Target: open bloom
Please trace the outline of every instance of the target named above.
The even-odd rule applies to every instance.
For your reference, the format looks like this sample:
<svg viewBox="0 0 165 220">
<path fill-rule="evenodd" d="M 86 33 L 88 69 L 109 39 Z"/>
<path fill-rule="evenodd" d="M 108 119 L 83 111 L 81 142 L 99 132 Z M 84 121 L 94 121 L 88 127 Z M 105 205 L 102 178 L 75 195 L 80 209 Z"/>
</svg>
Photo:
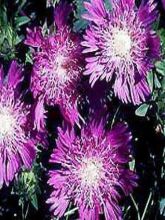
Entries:
<svg viewBox="0 0 165 220">
<path fill-rule="evenodd" d="M 92 86 L 99 79 L 109 81 L 114 80 L 114 92 L 123 102 L 128 103 L 138 104 L 145 100 L 145 99 L 150 93 L 150 89 L 147 83 L 146 76 L 153 66 L 154 61 L 159 58 L 160 52 L 160 40 L 152 29 L 152 24 L 156 19 L 158 14 L 156 10 L 156 3 L 152 0 L 148 0 L 147 3 L 142 2 L 139 8 L 136 7 L 135 0 L 112 0 L 112 11 L 108 11 L 105 6 L 103 0 L 91 0 L 91 2 L 86 2 L 84 3 L 88 13 L 83 16 L 87 20 L 91 21 L 91 23 L 85 34 L 82 44 L 86 48 L 82 51 L 88 54 L 86 70 L 83 74 L 90 75 L 90 82 Z"/>
<path fill-rule="evenodd" d="M 57 147 L 51 156 L 50 162 L 56 164 L 58 168 L 50 171 L 50 178 L 48 182 L 53 188 L 53 192 L 47 202 L 51 204 L 51 211 L 53 211 L 55 216 L 62 217 L 71 201 L 78 208 L 79 212 L 79 219 L 86 220 L 99 220 L 99 215 L 104 213 L 106 220 L 116 220 L 121 219 L 122 214 L 118 202 L 122 195 L 128 195 L 136 184 L 136 175 L 125 166 L 129 160 L 129 155 L 131 135 L 128 131 L 128 129 L 126 125 L 122 123 L 119 124 L 110 131 L 106 132 L 102 123 L 96 125 L 96 123 L 92 123 L 81 129 L 81 135 L 79 136 L 75 134 L 74 130 L 65 130 L 59 129 L 59 136 L 57 142 Z"/>
<path fill-rule="evenodd" d="M 8 76 L 4 79 L 3 69 L 1 66 L 0 73 L 0 187 L 5 183 L 7 185 L 13 180 L 14 176 L 19 170 L 21 167 L 30 168 L 35 157 L 35 145 L 36 141 L 31 134 L 32 127 L 30 127 L 29 121 L 29 113 L 30 115 L 29 107 L 22 102 L 19 89 L 19 85 L 22 80 L 21 70 L 17 63 L 13 61 L 8 72 Z"/>
<path fill-rule="evenodd" d="M 71 124 L 78 123 L 79 119 L 79 115 L 77 107 L 78 98 L 79 96 L 78 87 L 82 70 L 80 63 L 81 52 L 80 39 L 76 34 L 71 31 L 67 24 L 67 15 L 71 12 L 71 7 L 65 1 L 63 5 L 62 3 L 55 9 L 55 21 L 57 28 L 57 32 L 54 34 L 46 36 L 43 36 L 42 32 L 40 28 L 36 28 L 32 31 L 33 30 L 28 30 L 28 35 L 25 43 L 32 46 L 38 48 L 34 56 L 34 65 L 31 80 L 31 90 L 35 98 L 43 99 L 45 104 L 54 106 L 55 105 L 59 105 L 60 108 L 63 115 Z"/>
</svg>

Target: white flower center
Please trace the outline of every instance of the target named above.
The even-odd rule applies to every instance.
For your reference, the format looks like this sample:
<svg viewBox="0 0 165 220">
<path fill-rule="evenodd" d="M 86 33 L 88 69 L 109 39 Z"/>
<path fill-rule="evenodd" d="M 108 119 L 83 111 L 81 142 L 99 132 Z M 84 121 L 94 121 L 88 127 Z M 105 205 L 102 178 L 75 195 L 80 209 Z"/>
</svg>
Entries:
<svg viewBox="0 0 165 220">
<path fill-rule="evenodd" d="M 130 53 L 131 48 L 132 44 L 132 41 L 130 36 L 127 30 L 122 30 L 115 28 L 114 28 L 112 32 L 112 48 L 113 52 L 116 57 L 126 58 Z"/>
<path fill-rule="evenodd" d="M 68 80 L 67 71 L 64 66 L 66 59 L 62 54 L 58 54 L 56 58 L 56 65 L 55 63 L 56 67 L 55 66 L 56 70 L 56 73 L 58 77 L 62 83 L 66 82 Z"/>
<path fill-rule="evenodd" d="M 81 170 L 80 168 L 80 172 L 79 172 L 82 184 L 87 186 L 89 187 L 93 187 L 97 185 L 101 177 L 101 175 L 102 163 L 98 160 L 97 160 L 94 158 L 88 158 L 87 160 L 87 158 L 83 160 Z"/>
<path fill-rule="evenodd" d="M 0 139 L 6 137 L 4 136 L 12 134 L 13 128 L 14 128 L 15 120 L 11 114 L 6 111 L 5 113 L 5 111 L 1 111 L 0 114 Z"/>
</svg>

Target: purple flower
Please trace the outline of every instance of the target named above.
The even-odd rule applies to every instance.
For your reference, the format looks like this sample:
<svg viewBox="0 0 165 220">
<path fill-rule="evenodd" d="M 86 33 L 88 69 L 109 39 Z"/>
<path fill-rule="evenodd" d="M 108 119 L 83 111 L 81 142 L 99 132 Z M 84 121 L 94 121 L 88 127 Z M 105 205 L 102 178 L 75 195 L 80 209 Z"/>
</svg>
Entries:
<svg viewBox="0 0 165 220">
<path fill-rule="evenodd" d="M 78 123 L 80 115 L 79 115 L 77 107 L 79 94 L 78 90 L 78 86 L 82 74 L 81 61 L 80 57 L 82 57 L 81 51 L 80 41 L 80 37 L 72 32 L 67 23 L 67 19 L 68 15 L 71 11 L 71 7 L 65 1 L 63 5 L 62 3 L 56 8 L 54 17 L 57 28 L 57 32 L 54 34 L 46 36 L 43 36 L 41 28 L 36 28 L 33 30 L 28 30 L 28 35 L 25 43 L 34 47 L 37 47 L 37 50 L 34 55 L 34 65 L 31 80 L 31 90 L 35 98 L 43 99 L 45 104 L 52 105 L 59 105 L 62 113 L 66 120 L 68 120 L 71 124 Z"/>
<path fill-rule="evenodd" d="M 91 21 L 91 23 L 85 34 L 82 44 L 85 48 L 82 53 L 88 53 L 85 75 L 90 75 L 90 82 L 92 86 L 98 79 L 115 82 L 114 83 L 113 87 L 115 95 L 119 97 L 123 102 L 127 103 L 140 104 L 150 93 L 150 89 L 147 83 L 146 76 L 153 66 L 154 61 L 159 58 L 160 52 L 160 41 L 158 37 L 152 29 L 152 25 L 158 15 L 157 11 L 155 9 L 157 4 L 152 0 L 148 0 L 146 4 L 143 1 L 138 9 L 135 4 L 135 0 L 112 0 L 112 11 L 108 11 L 105 7 L 103 0 L 91 0 L 91 2 L 86 2 L 84 3 L 88 13 L 83 16 L 87 20 Z"/>
<path fill-rule="evenodd" d="M 63 216 L 70 202 L 77 206 L 79 211 L 79 218 L 83 220 L 99 220 L 99 215 L 104 213 L 106 220 L 114 219 L 121 219 L 122 214 L 118 202 L 123 194 L 128 195 L 136 184 L 136 175 L 126 167 L 129 160 L 129 155 L 131 135 L 128 131 L 128 129 L 126 125 L 122 123 L 119 124 L 110 131 L 106 132 L 102 123 L 96 125 L 96 123 L 89 123 L 86 127 L 82 128 L 80 137 L 75 134 L 74 130 L 65 130 L 59 129 L 59 136 L 57 140 L 57 147 L 51 156 L 50 162 L 57 165 L 58 169 L 51 170 L 49 174 L 50 176 L 48 183 L 54 189 L 50 197 L 47 201 L 47 203 L 51 204 L 51 211 L 53 211 L 55 216 L 59 217 Z"/>
<path fill-rule="evenodd" d="M 4 183 L 7 185 L 12 181 L 15 175 L 20 169 L 21 167 L 30 168 L 35 157 L 35 144 L 36 142 L 30 132 L 32 128 L 29 123 L 29 119 L 28 117 L 30 112 L 28 107 L 22 102 L 19 90 L 19 85 L 22 79 L 21 69 L 15 61 L 13 61 L 8 72 L 8 76 L 4 79 L 4 75 L 2 66 L 0 69 L 0 188 Z"/>
<path fill-rule="evenodd" d="M 164 10 L 165 8 L 165 0 L 161 0 Z"/>
</svg>

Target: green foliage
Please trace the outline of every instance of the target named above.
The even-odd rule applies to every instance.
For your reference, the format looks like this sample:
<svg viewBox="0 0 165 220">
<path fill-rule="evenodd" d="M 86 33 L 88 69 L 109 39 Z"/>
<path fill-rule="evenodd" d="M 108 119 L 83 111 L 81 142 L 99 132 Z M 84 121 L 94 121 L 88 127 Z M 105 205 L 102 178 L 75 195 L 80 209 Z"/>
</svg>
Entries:
<svg viewBox="0 0 165 220">
<path fill-rule="evenodd" d="M 0 43 L 0 56 L 3 56 L 5 60 L 6 59 L 11 59 L 15 57 L 16 49 L 15 51 L 15 46 L 20 42 L 20 38 L 19 37 L 13 29 L 11 25 L 7 20 L 7 14 L 6 9 L 7 8 L 3 7 L 1 8 L 0 9 Z"/>
<path fill-rule="evenodd" d="M 60 0 L 47 0 L 46 3 L 47 3 L 47 7 L 53 6 L 54 8 L 56 4 L 60 2 Z"/>
<path fill-rule="evenodd" d="M 154 100 L 157 107 L 157 111 L 156 114 L 158 122 L 161 124 L 162 128 L 162 130 L 164 130 L 165 122 L 164 114 L 165 110 L 165 61 L 163 60 L 161 61 L 160 61 L 155 64 L 156 70 L 154 80 L 155 89 L 153 95 L 152 99 Z M 164 39 L 165 41 L 165 38 Z"/>
<path fill-rule="evenodd" d="M 162 50 L 161 59 L 155 63 L 155 68 L 149 73 L 147 77 L 148 83 L 152 92 L 152 95 L 148 101 L 137 108 L 135 112 L 136 115 L 142 117 L 147 117 L 148 120 L 152 120 L 154 118 L 155 122 L 156 132 L 161 133 L 165 136 L 165 29 L 161 29 L 157 31 L 160 37 L 161 41 L 161 48 Z M 137 219 L 141 220 L 143 219 L 147 219 L 146 217 L 147 213 L 152 207 L 156 202 L 154 199 L 154 194 L 158 194 L 157 206 L 159 206 L 160 215 L 165 216 L 165 200 L 160 193 L 158 188 L 159 184 L 156 178 L 155 177 L 154 187 L 150 189 L 150 193 L 144 209 L 143 213 L 144 214 L 140 213 L 140 204 L 137 203 L 133 197 L 132 200 L 134 206 L 137 213 Z M 161 168 L 160 173 L 160 178 L 162 182 L 165 180 L 165 172 L 164 168 L 165 160 L 165 149 L 162 155 L 162 159 L 160 155 L 159 162 L 160 160 L 159 164 Z M 155 167 L 156 160 L 155 156 L 150 153 L 150 156 L 151 164 L 153 163 Z M 130 167 L 131 169 L 131 164 Z"/>
<path fill-rule="evenodd" d="M 23 38 L 23 36 L 18 34 L 18 33 L 20 30 L 21 26 L 22 26 L 28 23 L 31 20 L 26 16 L 21 16 L 19 15 L 22 8 L 26 2 L 27 1 L 19 1 L 20 4 L 16 11 L 15 11 L 13 16 L 10 17 L 10 19 L 8 19 L 8 14 L 6 5 L 1 5 L 0 10 L 0 56 L 4 58 L 4 60 L 10 60 L 16 58 L 16 47 L 22 42 Z"/>
<path fill-rule="evenodd" d="M 105 0 L 105 5 L 107 9 L 111 10 L 112 9 L 111 0 Z"/>
<path fill-rule="evenodd" d="M 19 199 L 18 200 L 19 205 L 22 209 L 22 218 L 25 220 L 28 214 L 29 205 L 31 204 L 37 211 L 38 209 L 38 195 L 42 194 L 41 193 L 41 190 L 39 185 L 41 180 L 41 176 L 43 169 L 42 165 L 40 164 L 35 163 L 30 171 L 25 170 L 21 172 L 15 182 L 13 189 L 13 194 L 15 194 L 17 195 Z"/>
<path fill-rule="evenodd" d="M 155 67 L 156 67 L 156 71 L 163 76 L 165 76 L 165 60 L 161 60 L 161 61 L 156 62 Z"/>
<path fill-rule="evenodd" d="M 146 116 L 146 114 L 149 108 L 149 104 L 142 104 L 135 112 L 136 115 L 142 117 Z"/>
<path fill-rule="evenodd" d="M 135 159 L 133 159 L 133 160 L 129 162 L 129 166 L 130 170 L 134 171 L 135 169 Z"/>
<path fill-rule="evenodd" d="M 152 70 L 147 76 L 147 80 L 151 91 L 153 91 L 154 83 L 154 74 Z"/>
<path fill-rule="evenodd" d="M 74 23 L 74 24 L 73 28 L 75 32 L 80 32 L 84 30 L 87 26 L 88 25 L 88 21 L 87 21 L 84 19 L 82 17 L 83 14 L 87 12 L 86 11 L 84 7 L 84 2 L 89 2 L 89 0 L 75 0 L 73 1 L 76 7 L 76 9 L 75 16 L 74 16 L 76 20 Z M 105 4 L 108 9 L 112 9 L 111 8 L 110 0 L 105 0 Z"/>
<path fill-rule="evenodd" d="M 165 217 L 165 198 L 163 198 L 162 200 L 161 198 L 160 205 L 160 214 Z"/>
<path fill-rule="evenodd" d="M 26 54 L 25 64 L 29 64 L 27 63 L 32 64 L 33 64 L 33 60 L 32 53 L 31 54 L 30 49 Z"/>
<path fill-rule="evenodd" d="M 160 37 L 161 41 L 162 54 L 165 55 L 165 29 L 164 28 L 160 28 L 162 29 L 158 30 L 158 33 Z"/>
<path fill-rule="evenodd" d="M 29 22 L 31 20 L 26 16 L 22 16 L 20 17 L 16 17 L 15 20 L 15 27 L 18 28 L 25 24 Z"/>
<path fill-rule="evenodd" d="M 86 11 L 84 7 L 84 0 L 74 0 L 74 3 L 76 7 L 75 17 L 76 21 L 75 20 L 73 28 L 75 32 L 79 32 L 83 30 L 87 27 L 88 23 L 87 21 L 82 18 L 82 16 Z M 90 0 L 86 0 L 88 1 Z"/>
</svg>

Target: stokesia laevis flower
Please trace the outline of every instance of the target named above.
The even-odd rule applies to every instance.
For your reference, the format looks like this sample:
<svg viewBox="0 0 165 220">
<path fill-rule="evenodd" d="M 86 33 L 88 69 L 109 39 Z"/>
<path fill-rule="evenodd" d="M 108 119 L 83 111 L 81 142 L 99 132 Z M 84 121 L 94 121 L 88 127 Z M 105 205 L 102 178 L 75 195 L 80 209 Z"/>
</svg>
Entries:
<svg viewBox="0 0 165 220">
<path fill-rule="evenodd" d="M 89 2 L 85 2 L 84 5 L 88 12 L 83 17 L 91 22 L 89 27 L 86 32 L 82 44 L 85 48 L 82 53 L 88 53 L 89 55 L 87 59 L 86 71 L 83 73 L 86 75 L 90 75 L 90 82 L 92 86 L 99 79 L 114 82 L 114 92 L 123 102 L 128 103 L 138 104 L 145 100 L 150 93 L 150 89 L 147 83 L 146 76 L 153 66 L 154 61 L 159 58 L 160 52 L 160 41 L 158 37 L 152 29 L 153 22 L 156 21 L 158 14 L 156 10 L 156 4 L 154 0 L 143 1 L 138 9 L 135 4 L 135 0 L 112 0 L 112 10 L 110 11 L 106 8 L 103 0 L 92 0 Z"/>
<path fill-rule="evenodd" d="M 59 136 L 57 140 L 57 147 L 54 151 L 51 156 L 50 162 L 60 167 L 49 172 L 50 177 L 48 183 L 54 190 L 47 201 L 51 206 L 50 210 L 53 211 L 55 216 L 59 217 L 63 216 L 70 202 L 79 208 L 79 219 L 86 220 L 99 220 L 99 215 L 104 213 L 106 220 L 120 220 L 122 215 L 118 202 L 122 194 L 128 195 L 136 184 L 136 175 L 125 166 L 129 160 L 129 156 L 131 135 L 128 131 L 128 129 L 126 125 L 122 123 L 119 124 L 110 131 L 106 132 L 102 123 L 96 125 L 96 123 L 89 123 L 86 127 L 82 128 L 80 136 L 77 136 L 73 130 L 69 131 L 70 130 L 59 129 Z"/>
<path fill-rule="evenodd" d="M 31 80 L 31 90 L 35 98 L 39 97 L 44 100 L 44 103 L 53 106 L 58 104 L 64 117 L 66 119 L 73 125 L 75 122 L 78 123 L 80 115 L 79 115 L 77 107 L 79 94 L 78 90 L 78 86 L 82 73 L 81 63 L 80 59 L 82 56 L 81 52 L 82 52 L 80 44 L 80 37 L 71 31 L 70 27 L 67 24 L 67 18 L 72 9 L 67 3 L 62 1 L 55 10 L 55 23 L 57 27 L 57 32 L 51 35 L 45 36 L 42 33 L 41 28 L 35 28 L 33 31 L 28 29 L 28 35 L 25 43 L 34 47 L 37 47 L 37 51 L 34 55 L 34 65 Z"/>
<path fill-rule="evenodd" d="M 4 183 L 7 185 L 12 181 L 15 175 L 20 169 L 21 167 L 30 168 L 35 157 L 35 140 L 31 134 L 28 115 L 29 115 L 29 108 L 22 102 L 19 89 L 19 85 L 22 79 L 21 69 L 14 60 L 11 64 L 8 74 L 8 76 L 4 79 L 3 67 L 0 68 L 0 188 Z"/>
</svg>

